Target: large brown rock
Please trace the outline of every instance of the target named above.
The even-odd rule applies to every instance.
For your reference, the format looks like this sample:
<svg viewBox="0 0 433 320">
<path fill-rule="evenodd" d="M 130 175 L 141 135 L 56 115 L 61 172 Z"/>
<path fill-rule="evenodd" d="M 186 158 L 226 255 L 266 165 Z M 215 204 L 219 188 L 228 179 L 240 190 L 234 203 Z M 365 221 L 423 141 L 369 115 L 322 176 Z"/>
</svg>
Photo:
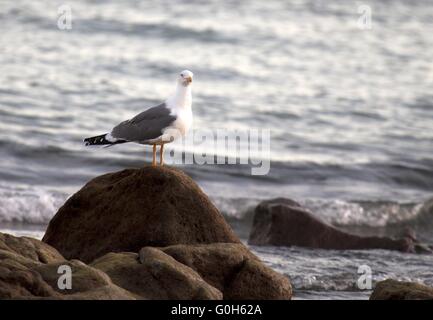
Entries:
<svg viewBox="0 0 433 320">
<path fill-rule="evenodd" d="M 261 202 L 256 208 L 252 228 L 249 239 L 249 243 L 255 245 L 296 246 L 327 249 L 383 249 L 396 250 L 406 252 L 415 252 L 415 244 L 411 238 L 395 239 L 387 237 L 364 237 L 347 233 L 336 228 L 320 220 L 293 200 L 281 198 Z"/>
<path fill-rule="evenodd" d="M 220 213 L 192 179 L 179 170 L 166 167 L 145 167 L 141 169 L 129 169 L 100 176 L 92 180 L 66 202 L 51 221 L 44 237 L 43 241 L 56 248 L 67 259 L 79 259 L 85 262 L 89 262 L 109 252 L 121 252 L 125 251 L 136 252 L 145 246 L 167 246 L 175 244 L 193 244 L 223 242 L 230 243 L 239 243 L 239 239 L 234 234 Z"/>
<path fill-rule="evenodd" d="M 268 299 L 291 299 L 292 295 L 292 289 L 289 279 L 267 267 L 253 254 L 242 244 L 218 243 L 213 244 L 193 245 L 177 245 L 161 248 L 161 250 L 183 264 L 188 266 L 194 270 L 208 283 L 223 293 L 223 299 L 228 300 L 234 299 L 238 300 L 253 299 L 261 300 Z M 142 254 L 149 249 L 143 248 L 140 252 L 140 261 L 146 261 L 146 257 Z"/>
<path fill-rule="evenodd" d="M 433 288 L 422 284 L 410 282 L 397 281 L 392 279 L 388 279 L 377 283 L 373 292 L 370 297 L 370 300 L 433 300 Z"/>
</svg>

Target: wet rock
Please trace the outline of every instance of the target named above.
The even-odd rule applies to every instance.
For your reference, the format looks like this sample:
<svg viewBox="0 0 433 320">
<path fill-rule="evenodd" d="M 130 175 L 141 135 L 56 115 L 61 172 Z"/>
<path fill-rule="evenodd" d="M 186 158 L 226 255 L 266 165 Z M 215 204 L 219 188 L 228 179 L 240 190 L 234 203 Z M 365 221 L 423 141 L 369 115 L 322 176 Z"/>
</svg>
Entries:
<svg viewBox="0 0 433 320">
<path fill-rule="evenodd" d="M 407 237 L 400 239 L 394 239 L 387 237 L 376 237 L 372 236 L 366 237 L 351 234 L 338 229 L 322 221 L 293 200 L 280 198 L 262 202 L 256 207 L 252 230 L 249 239 L 249 243 L 255 245 L 296 246 L 315 248 L 344 250 L 349 249 L 357 250 L 362 249 L 381 249 L 396 250 L 404 252 L 416 252 L 415 243 L 411 238 Z"/>
<path fill-rule="evenodd" d="M 370 300 L 433 300 L 433 288 L 422 284 L 410 282 L 397 281 L 392 279 L 388 279 L 377 283 L 375 287 L 373 292 L 370 297 Z"/>
</svg>

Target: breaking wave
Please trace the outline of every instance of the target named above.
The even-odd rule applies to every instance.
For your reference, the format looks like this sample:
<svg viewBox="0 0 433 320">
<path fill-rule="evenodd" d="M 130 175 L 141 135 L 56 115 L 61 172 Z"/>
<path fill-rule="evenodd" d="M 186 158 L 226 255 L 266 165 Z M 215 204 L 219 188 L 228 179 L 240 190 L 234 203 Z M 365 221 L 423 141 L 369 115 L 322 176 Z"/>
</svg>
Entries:
<svg viewBox="0 0 433 320">
<path fill-rule="evenodd" d="M 47 224 L 66 199 L 68 195 L 38 189 L 18 188 L 12 190 L 4 188 L 0 185 L 0 222 L 7 223 L 41 224 Z"/>
</svg>

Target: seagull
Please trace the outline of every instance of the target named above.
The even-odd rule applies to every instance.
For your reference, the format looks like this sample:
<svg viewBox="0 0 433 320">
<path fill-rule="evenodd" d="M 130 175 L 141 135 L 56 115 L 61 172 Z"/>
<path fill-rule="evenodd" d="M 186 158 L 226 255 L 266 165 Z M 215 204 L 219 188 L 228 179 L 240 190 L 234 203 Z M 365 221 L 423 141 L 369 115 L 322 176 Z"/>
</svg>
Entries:
<svg viewBox="0 0 433 320">
<path fill-rule="evenodd" d="M 184 70 L 178 76 L 174 94 L 161 103 L 144 111 L 132 118 L 122 122 L 116 126 L 108 133 L 84 139 L 85 146 L 104 145 L 108 147 L 118 144 L 130 142 L 153 146 L 153 155 L 152 166 L 156 166 L 156 158 L 157 146 L 160 145 L 160 166 L 164 164 L 163 154 L 164 148 L 164 144 L 169 143 L 180 137 L 185 135 L 191 127 L 193 119 L 192 110 L 192 99 L 191 86 L 193 78 L 193 73 L 188 70 Z"/>
</svg>

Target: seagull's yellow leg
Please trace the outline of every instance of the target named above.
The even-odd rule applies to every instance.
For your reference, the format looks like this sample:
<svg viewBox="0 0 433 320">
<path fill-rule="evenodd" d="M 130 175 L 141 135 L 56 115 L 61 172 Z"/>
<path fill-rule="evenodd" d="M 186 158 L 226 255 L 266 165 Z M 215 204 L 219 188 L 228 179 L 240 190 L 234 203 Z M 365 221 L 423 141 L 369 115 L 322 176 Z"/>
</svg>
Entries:
<svg viewBox="0 0 433 320">
<path fill-rule="evenodd" d="M 160 149 L 160 165 L 163 166 L 164 164 L 163 156 L 164 148 L 164 144 L 161 144 Z"/>
<path fill-rule="evenodd" d="M 156 144 L 154 144 L 153 147 L 153 155 L 152 166 L 156 166 Z"/>
</svg>

